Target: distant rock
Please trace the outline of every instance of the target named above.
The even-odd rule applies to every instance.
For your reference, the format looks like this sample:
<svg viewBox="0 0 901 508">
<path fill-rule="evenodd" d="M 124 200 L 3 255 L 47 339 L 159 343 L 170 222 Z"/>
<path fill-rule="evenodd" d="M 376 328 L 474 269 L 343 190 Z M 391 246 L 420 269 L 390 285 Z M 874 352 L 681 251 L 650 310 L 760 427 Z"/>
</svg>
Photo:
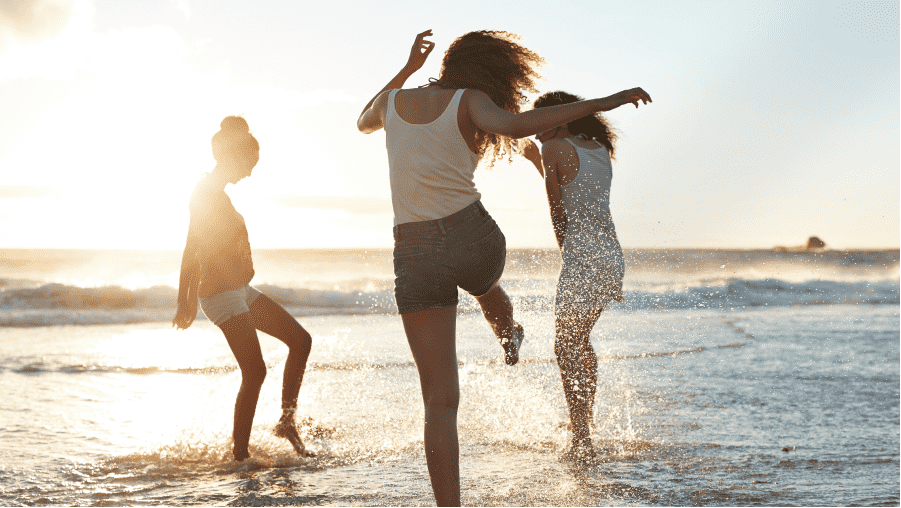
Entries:
<svg viewBox="0 0 901 508">
<path fill-rule="evenodd" d="M 791 247 L 779 246 L 774 247 L 773 250 L 778 251 L 801 251 L 820 250 L 826 248 L 826 243 L 817 236 L 811 236 L 807 241 L 806 245 L 802 246 L 795 246 Z"/>
<path fill-rule="evenodd" d="M 826 244 L 819 238 L 815 236 L 811 236 L 807 242 L 806 249 L 810 250 L 815 249 L 822 249 L 826 247 Z"/>
</svg>

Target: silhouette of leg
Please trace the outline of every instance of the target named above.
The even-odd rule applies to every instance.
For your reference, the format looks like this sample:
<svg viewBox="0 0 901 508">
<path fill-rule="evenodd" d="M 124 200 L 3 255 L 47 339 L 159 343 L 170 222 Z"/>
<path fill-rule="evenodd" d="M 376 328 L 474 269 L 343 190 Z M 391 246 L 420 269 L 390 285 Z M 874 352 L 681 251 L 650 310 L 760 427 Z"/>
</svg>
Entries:
<svg viewBox="0 0 901 508">
<path fill-rule="evenodd" d="M 505 360 L 508 365 L 515 365 L 518 361 L 523 332 L 522 326 L 513 319 L 513 308 L 512 303 L 497 281 L 485 295 L 475 297 L 481 307 L 485 317 L 505 351 Z"/>
<path fill-rule="evenodd" d="M 460 506 L 459 449 L 457 430 L 457 412 L 459 404 L 459 384 L 455 340 L 456 308 L 443 309 L 432 309 L 402 314 L 404 328 L 419 374 L 425 410 L 424 442 L 428 468 L 437 506 Z"/>
<path fill-rule="evenodd" d="M 586 378 L 581 360 L 581 349 L 576 346 L 576 339 L 566 331 L 558 329 L 555 338 L 555 355 L 560 369 L 565 397 L 570 415 L 574 442 L 586 439 L 589 433 L 587 422 L 584 417 L 585 413 L 586 397 Z"/>
<path fill-rule="evenodd" d="M 276 338 L 288 346 L 289 352 L 285 365 L 283 380 L 282 403 L 282 409 L 296 407 L 297 397 L 304 376 L 306 364 L 311 348 L 311 336 L 285 309 L 265 295 L 261 295 L 253 303 L 250 308 L 250 314 L 256 329 Z"/>
<path fill-rule="evenodd" d="M 581 361 L 585 375 L 586 389 L 586 417 L 590 427 L 594 427 L 594 414 L 593 410 L 596 394 L 598 378 L 598 360 L 597 355 L 590 341 L 590 333 L 600 316 L 603 309 L 599 308 L 593 309 L 582 323 L 582 329 L 580 332 Z"/>
<path fill-rule="evenodd" d="M 256 331 L 249 313 L 245 313 L 228 320 L 220 326 L 237 361 L 242 375 L 242 382 L 236 399 L 233 430 L 234 446 L 233 452 L 236 460 L 241 461 L 249 456 L 248 445 L 255 411 L 261 387 L 266 376 L 266 369 Z"/>
<path fill-rule="evenodd" d="M 313 455 L 306 451 L 296 427 L 295 420 L 297 401 L 311 347 L 311 336 L 285 309 L 265 295 L 260 295 L 251 305 L 250 312 L 254 325 L 257 329 L 280 340 L 288 346 L 289 350 L 284 369 L 282 393 L 282 416 L 276 428 L 276 436 L 287 438 L 298 454 L 306 456 Z"/>
<path fill-rule="evenodd" d="M 573 310 L 558 310 L 555 326 L 555 353 L 561 373 L 565 395 L 571 418 L 574 446 L 590 446 L 590 430 L 593 418 L 593 407 L 597 384 L 597 357 L 590 342 L 590 332 L 600 315 L 601 309 L 594 309 L 588 312 L 580 312 Z"/>
</svg>

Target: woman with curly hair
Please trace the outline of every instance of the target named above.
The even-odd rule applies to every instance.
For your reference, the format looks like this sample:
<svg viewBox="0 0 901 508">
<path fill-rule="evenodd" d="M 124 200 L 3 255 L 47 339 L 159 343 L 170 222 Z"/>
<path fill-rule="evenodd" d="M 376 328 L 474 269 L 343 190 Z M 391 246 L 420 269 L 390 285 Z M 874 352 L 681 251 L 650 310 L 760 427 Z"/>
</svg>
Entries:
<svg viewBox="0 0 901 508">
<path fill-rule="evenodd" d="M 176 314 L 172 324 L 179 329 L 187 329 L 195 319 L 199 304 L 207 318 L 221 329 L 239 365 L 242 380 L 235 406 L 233 434 L 233 457 L 239 462 L 249 457 L 249 440 L 259 394 L 267 371 L 257 334 L 259 329 L 283 342 L 290 348 L 284 370 L 282 390 L 282 416 L 274 430 L 276 435 L 287 439 L 298 454 L 310 457 L 296 429 L 295 416 L 298 396 L 311 346 L 311 336 L 291 315 L 276 302 L 249 285 L 254 273 L 248 234 L 243 217 L 236 211 L 224 189 L 228 183 L 234 184 L 250 176 L 259 159 L 259 143 L 249 131 L 248 123 L 239 116 L 228 116 L 220 123 L 221 130 L 212 137 L 213 154 L 217 163 L 214 169 L 202 177 L 193 191 L 190 202 L 190 225 L 182 262 Z"/>
<path fill-rule="evenodd" d="M 517 36 L 504 32 L 482 31 L 468 33 L 456 39 L 444 54 L 439 78 L 420 88 L 399 90 L 409 77 L 423 65 L 435 44 L 424 39 L 432 34 L 430 29 L 417 35 L 406 65 L 365 107 L 356 124 L 366 134 L 385 128 L 394 219 L 395 298 L 420 378 L 425 410 L 424 446 L 433 490 L 438 505 L 460 505 L 459 454 L 456 418 L 460 399 L 455 340 L 455 324 L 458 286 L 475 296 L 493 330 L 503 346 L 507 365 L 516 364 L 524 330 L 513 318 L 510 300 L 498 284 L 505 262 L 505 238 L 482 205 L 472 177 L 479 160 L 491 163 L 517 151 L 517 140 L 595 112 L 651 99 L 639 87 L 601 99 L 520 113 L 527 92 L 534 93 L 541 57 L 516 42 Z"/>
<path fill-rule="evenodd" d="M 590 333 L 605 307 L 612 301 L 622 301 L 622 284 L 625 268 L 622 250 L 617 238 L 609 207 L 609 201 L 616 137 L 601 114 L 595 113 L 539 133 L 536 138 L 542 143 L 541 154 L 533 142 L 529 142 L 523 153 L 544 177 L 554 233 L 562 254 L 563 264 L 558 281 L 554 303 L 555 323 L 555 353 L 561 373 L 566 402 L 569 408 L 573 438 L 567 455 L 573 459 L 588 458 L 594 455 L 590 434 L 597 383 L 597 358 L 590 341 Z M 544 94 L 535 101 L 535 110 L 580 102 L 583 98 L 564 92 L 558 91 Z"/>
</svg>

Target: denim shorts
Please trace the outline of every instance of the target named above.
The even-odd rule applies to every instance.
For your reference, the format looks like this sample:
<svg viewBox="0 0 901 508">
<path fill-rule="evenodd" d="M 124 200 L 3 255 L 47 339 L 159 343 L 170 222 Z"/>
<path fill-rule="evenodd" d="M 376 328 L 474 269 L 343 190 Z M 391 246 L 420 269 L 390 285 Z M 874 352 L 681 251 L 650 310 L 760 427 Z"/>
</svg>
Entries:
<svg viewBox="0 0 901 508">
<path fill-rule="evenodd" d="M 232 318 L 247 312 L 254 301 L 262 294 L 256 289 L 248 285 L 240 289 L 225 291 L 209 297 L 200 297 L 200 303 L 201 309 L 208 319 L 216 325 L 220 326 L 225 322 Z"/>
<path fill-rule="evenodd" d="M 431 309 L 456 307 L 458 301 L 457 286 L 475 296 L 485 295 L 502 275 L 505 263 L 506 249 L 505 237 L 479 200 L 461 210 L 444 218 L 434 220 L 405 223 L 394 227 L 394 249 L 395 295 L 399 314 Z"/>
</svg>

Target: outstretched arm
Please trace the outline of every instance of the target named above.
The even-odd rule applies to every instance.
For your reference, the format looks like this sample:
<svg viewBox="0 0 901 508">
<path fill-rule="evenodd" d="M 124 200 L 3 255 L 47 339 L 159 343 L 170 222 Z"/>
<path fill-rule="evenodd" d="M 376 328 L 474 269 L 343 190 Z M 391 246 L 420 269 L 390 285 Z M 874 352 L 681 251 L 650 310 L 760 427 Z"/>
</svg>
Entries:
<svg viewBox="0 0 901 508">
<path fill-rule="evenodd" d="M 400 72 L 385 85 L 369 102 L 364 108 L 357 122 L 358 130 L 366 135 L 383 128 L 387 101 L 387 95 L 386 91 L 401 88 L 409 77 L 422 67 L 434 46 L 433 42 L 424 40 L 425 37 L 433 35 L 430 29 L 418 34 L 412 48 L 407 62 Z"/>
<path fill-rule="evenodd" d="M 641 87 L 620 92 L 604 98 L 588 100 L 562 105 L 534 109 L 517 114 L 510 113 L 496 105 L 486 93 L 473 89 L 469 105 L 469 115 L 474 125 L 483 131 L 516 139 L 536 134 L 594 113 L 611 110 L 630 103 L 638 107 L 639 100 L 645 104 L 652 102 L 650 97 Z"/>
</svg>

